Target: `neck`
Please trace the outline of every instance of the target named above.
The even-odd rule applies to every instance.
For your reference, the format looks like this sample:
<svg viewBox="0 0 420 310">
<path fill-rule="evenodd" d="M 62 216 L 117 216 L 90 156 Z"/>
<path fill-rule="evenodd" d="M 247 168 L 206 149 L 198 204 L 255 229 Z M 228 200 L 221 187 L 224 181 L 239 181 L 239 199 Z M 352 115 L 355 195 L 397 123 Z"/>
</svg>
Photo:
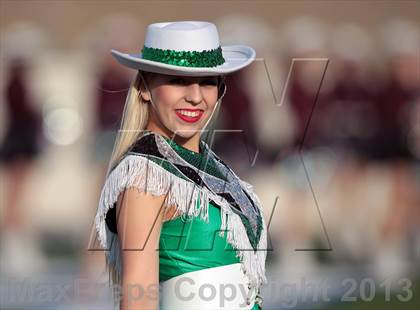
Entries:
<svg viewBox="0 0 420 310">
<path fill-rule="evenodd" d="M 177 135 L 174 136 L 174 133 L 166 128 L 162 128 L 151 122 L 150 121 L 146 128 L 148 130 L 157 133 L 170 139 L 172 139 L 179 145 L 189 150 L 199 153 L 199 148 L 200 134 L 198 130 L 197 133 L 192 136 L 187 138 Z"/>
<path fill-rule="evenodd" d="M 188 149 L 197 153 L 199 153 L 199 146 L 200 136 L 198 131 L 197 133 L 192 136 L 193 137 L 186 138 L 178 136 L 175 136 L 175 139 L 174 139 L 177 144 L 182 146 L 187 149 Z"/>
</svg>

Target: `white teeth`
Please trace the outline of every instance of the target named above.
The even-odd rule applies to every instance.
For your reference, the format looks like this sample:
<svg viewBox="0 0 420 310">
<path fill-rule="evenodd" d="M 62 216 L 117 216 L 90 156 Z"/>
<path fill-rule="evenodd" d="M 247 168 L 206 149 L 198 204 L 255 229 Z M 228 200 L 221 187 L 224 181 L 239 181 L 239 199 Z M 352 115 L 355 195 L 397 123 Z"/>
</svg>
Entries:
<svg viewBox="0 0 420 310">
<path fill-rule="evenodd" d="M 194 112 L 182 110 L 178 110 L 179 113 L 186 116 L 191 117 L 195 117 L 199 115 L 199 111 L 196 111 Z"/>
</svg>

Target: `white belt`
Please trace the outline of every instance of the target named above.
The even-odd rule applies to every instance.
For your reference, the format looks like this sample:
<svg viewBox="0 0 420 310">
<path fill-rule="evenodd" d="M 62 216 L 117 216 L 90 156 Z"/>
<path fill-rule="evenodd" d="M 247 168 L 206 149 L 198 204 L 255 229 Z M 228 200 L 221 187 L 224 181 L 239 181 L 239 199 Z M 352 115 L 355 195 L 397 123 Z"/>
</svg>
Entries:
<svg viewBox="0 0 420 310">
<path fill-rule="evenodd" d="M 223 266 L 205 269 L 186 273 L 172 278 L 166 281 L 160 282 L 160 310 L 175 309 L 209 309 L 213 310 L 220 309 L 251 309 L 254 305 L 256 298 L 256 288 L 251 286 L 245 274 L 241 269 L 241 263 L 236 263 Z"/>
</svg>

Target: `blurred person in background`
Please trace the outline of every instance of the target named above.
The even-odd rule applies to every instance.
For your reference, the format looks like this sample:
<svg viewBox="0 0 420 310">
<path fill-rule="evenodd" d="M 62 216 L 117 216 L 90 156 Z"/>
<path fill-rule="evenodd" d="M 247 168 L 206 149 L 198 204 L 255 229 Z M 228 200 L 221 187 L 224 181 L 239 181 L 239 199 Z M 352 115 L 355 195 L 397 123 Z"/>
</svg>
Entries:
<svg viewBox="0 0 420 310">
<path fill-rule="evenodd" d="M 379 148 L 378 152 L 381 158 L 391 160 L 399 158 L 404 159 L 412 158 L 414 154 L 410 148 L 409 134 L 411 129 L 410 124 L 410 117 L 415 110 L 416 102 L 420 97 L 420 91 L 419 82 L 420 78 L 419 66 L 419 52 L 420 40 L 418 24 L 413 23 L 400 19 L 392 19 L 381 25 L 380 32 L 384 49 L 386 53 L 386 62 L 387 66 L 381 86 L 378 90 L 376 100 L 377 112 L 380 117 L 380 130 L 378 140 Z"/>
<path fill-rule="evenodd" d="M 2 257 L 8 264 L 8 271 L 17 272 L 20 270 L 24 272 L 25 267 L 22 260 L 28 257 L 24 252 L 29 253 L 29 248 L 23 245 L 21 238 L 25 232 L 25 219 L 22 212 L 21 198 L 24 194 L 26 183 L 31 174 L 35 162 L 41 154 L 42 122 L 41 116 L 34 104 L 32 95 L 28 86 L 28 75 L 29 65 L 28 60 L 22 57 L 16 57 L 11 60 L 9 65 L 8 78 L 5 84 L 5 102 L 8 119 L 5 136 L 0 147 L 0 159 L 5 171 L 5 181 L 6 185 L 4 211 L 1 226 L 1 232 L 3 240 L 2 244 L 11 248 L 2 252 L 5 255 L 11 255 L 8 258 Z M 31 252 L 33 256 L 36 253 Z"/>
<path fill-rule="evenodd" d="M 376 109 L 380 121 L 377 142 L 377 158 L 385 160 L 391 176 L 392 184 L 386 220 L 382 229 L 382 238 L 379 249 L 376 253 L 377 271 L 382 277 L 399 276 L 411 273 L 410 264 L 417 260 L 419 255 L 418 245 L 419 235 L 419 210 L 420 194 L 418 190 L 419 180 L 417 175 L 419 154 L 416 147 L 417 142 L 414 138 L 418 129 L 418 105 L 420 101 L 420 65 L 419 60 L 420 35 L 418 24 L 399 18 L 388 20 L 380 26 L 379 32 L 386 59 L 386 71 L 376 94 Z"/>
<path fill-rule="evenodd" d="M 331 71 L 335 79 L 333 94 L 328 106 L 326 113 L 328 121 L 325 122 L 325 134 L 329 145 L 336 148 L 342 148 L 352 153 L 356 156 L 371 157 L 375 151 L 375 138 L 378 132 L 379 122 L 375 104 L 374 90 L 371 88 L 374 83 L 374 77 L 368 64 L 372 57 L 372 40 L 365 29 L 351 23 L 344 23 L 332 29 L 331 41 L 333 57 Z"/>
<path fill-rule="evenodd" d="M 9 70 L 8 81 L 6 82 L 5 101 L 7 109 L 8 119 L 8 124 L 5 136 L 0 149 L 0 157 L 2 164 L 6 167 L 9 177 L 7 195 L 8 199 L 3 226 L 4 229 L 18 230 L 22 228 L 22 220 L 19 209 L 19 200 L 25 181 L 31 170 L 33 163 L 38 157 L 40 153 L 41 117 L 33 104 L 31 95 L 27 87 L 27 73 L 28 68 L 25 59 L 17 58 L 12 60 Z"/>
<path fill-rule="evenodd" d="M 226 104 L 221 107 L 220 118 L 221 120 L 218 125 L 217 129 L 222 129 L 227 131 L 218 133 L 214 145 L 214 149 L 224 158 L 226 162 L 230 162 L 239 167 L 247 167 L 250 161 L 250 156 L 255 153 L 256 143 L 256 139 L 255 122 L 253 117 L 251 99 L 250 97 L 241 86 L 244 84 L 244 71 L 238 71 L 226 77 L 226 82 L 229 86 L 229 90 L 224 97 Z"/>
<path fill-rule="evenodd" d="M 293 19 L 285 25 L 283 31 L 287 49 L 288 63 L 294 60 L 292 73 L 288 82 L 288 96 L 295 120 L 295 128 L 293 146 L 296 148 L 304 145 L 305 149 L 328 144 L 327 138 L 330 130 L 326 125 L 330 122 L 327 113 L 333 94 L 334 77 L 328 73 L 327 68 L 327 28 L 325 24 L 322 20 L 308 16 L 302 16 Z"/>
<path fill-rule="evenodd" d="M 241 116 L 232 108 L 230 113 L 242 121 L 225 122 L 218 127 L 223 128 L 229 128 L 235 123 L 237 132 L 225 134 L 230 138 L 236 138 L 238 142 L 235 152 L 241 154 L 232 163 L 243 169 L 243 173 L 252 174 L 252 169 L 246 169 L 251 165 L 271 165 L 278 155 L 280 149 L 282 154 L 286 152 L 294 134 L 294 121 L 288 98 L 279 96 L 285 91 L 287 71 L 291 63 L 284 62 L 282 58 L 283 49 L 286 49 L 286 44 L 282 37 L 282 30 L 275 33 L 266 20 L 254 15 L 246 15 L 236 13 L 222 16 L 218 20 L 225 42 L 235 44 L 238 40 L 254 47 L 258 55 L 264 55 L 264 57 L 258 57 L 252 66 L 233 75 L 232 79 L 238 76 L 239 82 L 235 82 L 238 86 L 232 85 L 238 90 L 227 94 L 225 101 L 229 102 L 241 97 L 248 107 Z M 223 121 L 223 113 L 220 117 Z M 245 18 L 247 23 L 243 24 Z"/>
</svg>

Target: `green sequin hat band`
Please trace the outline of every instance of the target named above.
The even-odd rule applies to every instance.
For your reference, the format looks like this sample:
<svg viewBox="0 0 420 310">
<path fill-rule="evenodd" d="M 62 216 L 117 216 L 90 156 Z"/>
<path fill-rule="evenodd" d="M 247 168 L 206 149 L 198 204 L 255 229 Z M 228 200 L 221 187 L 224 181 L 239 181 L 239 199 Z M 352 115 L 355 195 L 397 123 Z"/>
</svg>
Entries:
<svg viewBox="0 0 420 310">
<path fill-rule="evenodd" d="M 191 76 L 204 76 L 225 75 L 239 70 L 249 65 L 255 59 L 256 55 L 255 50 L 251 47 L 244 45 L 221 45 L 219 39 L 217 28 L 213 23 L 202 21 L 179 21 L 177 22 L 167 22 L 155 23 L 148 25 L 144 42 L 141 51 L 137 53 L 125 53 L 114 49 L 110 50 L 112 54 L 119 63 L 133 69 L 164 74 Z"/>
<path fill-rule="evenodd" d="M 178 51 L 166 49 L 153 48 L 144 46 L 142 50 L 142 58 L 145 59 L 173 65 L 189 67 L 214 67 L 225 63 L 225 59 L 223 58 L 221 46 L 216 49 L 211 50 L 197 51 Z"/>
</svg>

